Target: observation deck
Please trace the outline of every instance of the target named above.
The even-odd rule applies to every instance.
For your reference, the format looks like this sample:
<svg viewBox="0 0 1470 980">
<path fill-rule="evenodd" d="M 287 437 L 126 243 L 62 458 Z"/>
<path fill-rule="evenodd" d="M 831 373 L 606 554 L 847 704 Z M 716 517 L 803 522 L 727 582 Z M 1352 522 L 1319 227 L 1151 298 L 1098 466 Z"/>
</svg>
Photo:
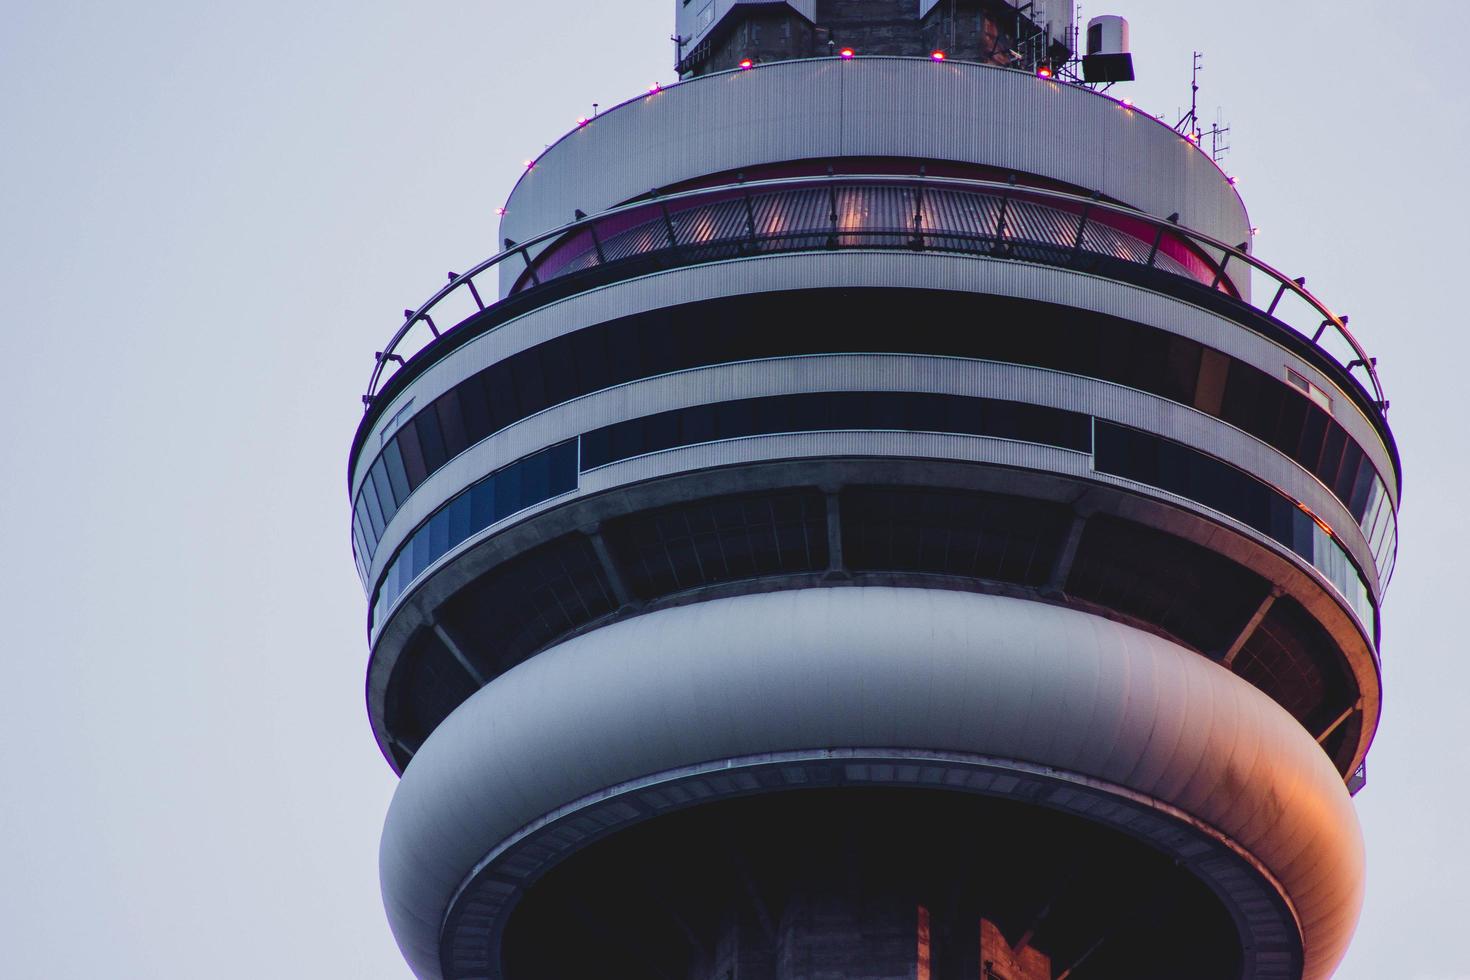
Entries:
<svg viewBox="0 0 1470 980">
<path fill-rule="evenodd" d="M 982 779 L 986 799 L 1050 798 L 1051 809 L 1115 828 L 1156 821 L 1130 836 L 1189 865 L 1201 925 L 1180 927 L 1251 977 L 1326 976 L 1352 930 L 1361 860 L 1344 782 L 1358 786 L 1379 714 L 1378 612 L 1394 568 L 1400 469 L 1374 359 L 1307 286 L 1252 255 L 1249 220 L 1230 180 L 1197 146 L 1130 106 L 1072 85 L 988 65 L 862 57 L 788 62 L 696 78 L 633 100 L 578 127 L 532 163 L 505 207 L 502 251 L 451 281 L 407 319 L 377 357 L 349 467 L 355 557 L 370 599 L 368 709 L 379 745 L 414 799 L 459 800 L 391 819 L 384 852 L 391 915 L 410 959 L 424 975 L 522 977 L 486 953 L 540 934 L 526 890 L 600 836 L 682 808 L 655 785 L 711 800 L 835 779 L 877 792 Z M 923 695 L 898 695 L 884 736 L 817 692 L 811 729 L 730 725 L 699 747 L 641 744 L 642 725 L 684 726 L 678 684 L 724 686 L 752 705 L 802 689 L 811 677 L 770 661 L 754 680 L 739 666 L 787 645 L 810 672 L 902 681 L 876 648 L 841 667 L 832 637 L 864 650 L 849 621 L 914 652 L 913 669 L 940 671 L 919 648 L 948 649 L 955 682 L 977 700 L 999 670 L 1044 686 L 1074 667 L 1038 668 L 1014 641 L 966 646 L 882 623 L 909 614 L 963 627 L 975 614 L 1073 650 L 1114 643 L 1134 670 L 1159 672 L 1151 694 L 1201 711 L 1199 759 L 1179 747 L 1147 778 L 1082 751 L 1101 729 L 1072 724 L 1062 706 L 988 735 L 938 734 Z M 468 800 L 498 814 L 439 868 L 414 870 L 413 841 L 448 832 Z M 1153 717 L 1110 688 L 1083 696 L 1146 756 Z M 453 788 L 468 752 L 491 758 L 527 804 L 493 803 L 491 785 Z M 826 641 L 759 634 L 768 642 L 711 639 L 768 615 L 818 623 Z M 587 695 L 636 675 L 645 715 L 598 707 Z M 1207 772 L 1247 782 L 1231 801 L 1184 791 Z M 1057 922 L 1053 948 L 1085 947 L 1082 924 Z M 1280 756 L 1244 762 L 1241 733 Z M 591 716 L 611 755 L 603 759 L 582 739 Z M 565 774 L 547 791 L 527 761 Z M 710 760 L 756 781 L 723 785 Z M 1280 840 L 1321 839 L 1307 860 Z M 1247 703 L 1236 720 L 1210 706 Z M 441 918 L 410 926 L 426 904 Z"/>
</svg>

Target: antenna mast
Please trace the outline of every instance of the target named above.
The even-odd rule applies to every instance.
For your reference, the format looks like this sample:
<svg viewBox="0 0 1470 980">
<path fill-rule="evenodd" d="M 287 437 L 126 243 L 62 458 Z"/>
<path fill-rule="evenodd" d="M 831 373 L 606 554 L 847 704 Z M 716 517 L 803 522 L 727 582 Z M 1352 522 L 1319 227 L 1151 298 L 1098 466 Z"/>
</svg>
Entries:
<svg viewBox="0 0 1470 980">
<path fill-rule="evenodd" d="M 1195 51 L 1193 55 L 1193 65 L 1191 89 L 1191 108 L 1179 121 L 1174 128 L 1178 132 L 1193 139 L 1197 142 L 1200 136 L 1198 121 L 1198 94 L 1200 90 L 1199 76 L 1203 68 L 1203 56 L 1201 52 Z"/>
</svg>

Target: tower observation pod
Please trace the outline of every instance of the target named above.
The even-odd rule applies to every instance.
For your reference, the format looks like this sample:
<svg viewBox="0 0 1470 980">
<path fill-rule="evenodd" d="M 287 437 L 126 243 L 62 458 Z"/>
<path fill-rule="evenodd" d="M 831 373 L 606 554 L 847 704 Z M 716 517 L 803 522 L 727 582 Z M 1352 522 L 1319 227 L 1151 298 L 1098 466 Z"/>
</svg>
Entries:
<svg viewBox="0 0 1470 980">
<path fill-rule="evenodd" d="M 1079 77 L 1069 3 L 677 0 L 679 80 L 584 121 L 529 165 L 503 210 L 497 251 L 412 312 L 378 357 L 349 461 L 354 551 L 369 598 L 367 702 L 373 735 L 400 780 L 381 841 L 381 881 L 391 929 L 416 976 L 460 980 L 1021 980 L 1329 978 L 1346 950 L 1362 904 L 1364 852 L 1353 804 L 1380 714 L 1379 611 L 1394 566 L 1400 469 L 1374 361 L 1321 298 L 1252 254 L 1250 220 L 1232 182 L 1198 145 Z M 1096 53 L 1127 54 L 1114 23 Z"/>
</svg>

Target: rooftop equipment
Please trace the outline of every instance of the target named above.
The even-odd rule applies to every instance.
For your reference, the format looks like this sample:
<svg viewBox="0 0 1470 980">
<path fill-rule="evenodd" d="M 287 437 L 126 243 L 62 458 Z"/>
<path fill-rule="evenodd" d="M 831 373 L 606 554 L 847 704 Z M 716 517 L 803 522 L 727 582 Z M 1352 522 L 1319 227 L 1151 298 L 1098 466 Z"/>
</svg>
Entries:
<svg viewBox="0 0 1470 980">
<path fill-rule="evenodd" d="M 1124 17 L 1113 15 L 1103 15 L 1091 19 L 1087 28 L 1086 53 L 1083 59 L 1084 81 L 1088 83 L 1110 83 L 1134 81 L 1135 74 L 1130 47 L 1129 22 Z"/>
</svg>

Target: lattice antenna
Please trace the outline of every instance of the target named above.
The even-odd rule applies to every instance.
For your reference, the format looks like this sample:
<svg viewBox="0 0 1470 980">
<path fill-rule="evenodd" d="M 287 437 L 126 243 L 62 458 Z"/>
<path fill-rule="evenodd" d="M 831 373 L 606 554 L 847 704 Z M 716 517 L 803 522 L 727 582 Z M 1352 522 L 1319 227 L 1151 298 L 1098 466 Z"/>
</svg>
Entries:
<svg viewBox="0 0 1470 980">
<path fill-rule="evenodd" d="M 1198 142 L 1201 135 L 1199 127 L 1198 108 L 1198 95 L 1200 90 L 1199 77 L 1203 69 L 1203 53 L 1196 51 L 1193 55 L 1193 63 L 1191 89 L 1191 102 L 1189 111 L 1183 115 L 1174 128 L 1177 132 Z"/>
<path fill-rule="evenodd" d="M 1204 135 L 1210 139 L 1210 151 L 1212 158 L 1217 164 L 1222 162 L 1227 156 L 1231 148 L 1228 138 L 1232 128 L 1223 122 L 1223 111 L 1217 107 L 1217 114 L 1216 119 L 1211 128 Z"/>
</svg>

